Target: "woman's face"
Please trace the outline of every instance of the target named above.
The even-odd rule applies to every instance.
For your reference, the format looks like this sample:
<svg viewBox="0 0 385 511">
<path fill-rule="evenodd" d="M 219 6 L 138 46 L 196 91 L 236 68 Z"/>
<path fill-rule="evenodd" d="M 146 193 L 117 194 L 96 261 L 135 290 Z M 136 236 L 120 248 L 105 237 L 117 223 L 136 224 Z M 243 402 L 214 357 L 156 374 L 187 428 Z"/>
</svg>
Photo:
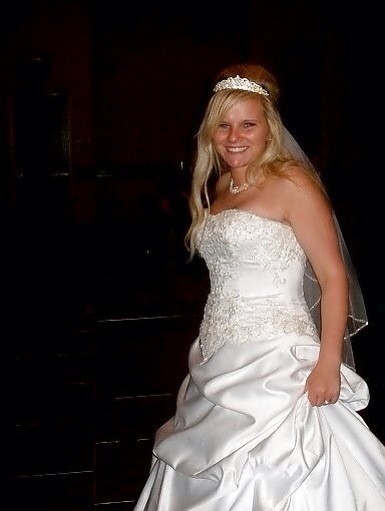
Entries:
<svg viewBox="0 0 385 511">
<path fill-rule="evenodd" d="M 257 95 L 256 98 L 246 100 L 237 104 L 230 109 L 220 121 L 218 126 L 213 135 L 213 144 L 216 150 L 226 163 L 233 169 L 246 167 L 252 161 L 258 160 L 261 156 L 264 153 L 269 135 L 269 130 L 260 99 Z"/>
</svg>

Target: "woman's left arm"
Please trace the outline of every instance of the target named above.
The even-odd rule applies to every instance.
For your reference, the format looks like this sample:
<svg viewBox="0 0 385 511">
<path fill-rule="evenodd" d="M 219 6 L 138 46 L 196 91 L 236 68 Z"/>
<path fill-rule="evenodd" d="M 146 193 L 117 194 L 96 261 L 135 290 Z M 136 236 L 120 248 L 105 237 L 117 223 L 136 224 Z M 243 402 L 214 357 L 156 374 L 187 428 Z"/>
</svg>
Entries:
<svg viewBox="0 0 385 511">
<path fill-rule="evenodd" d="M 348 316 L 348 282 L 346 268 L 340 250 L 330 202 L 320 189 L 305 174 L 294 172 L 292 181 L 287 187 L 287 194 L 285 202 L 287 206 L 287 216 L 298 240 L 305 252 L 311 264 L 319 282 L 321 290 L 321 330 L 320 349 L 318 361 L 307 379 L 306 389 L 310 403 L 314 406 L 320 406 L 326 403 L 334 403 L 338 400 L 340 392 L 340 370 L 343 340 Z"/>
</svg>

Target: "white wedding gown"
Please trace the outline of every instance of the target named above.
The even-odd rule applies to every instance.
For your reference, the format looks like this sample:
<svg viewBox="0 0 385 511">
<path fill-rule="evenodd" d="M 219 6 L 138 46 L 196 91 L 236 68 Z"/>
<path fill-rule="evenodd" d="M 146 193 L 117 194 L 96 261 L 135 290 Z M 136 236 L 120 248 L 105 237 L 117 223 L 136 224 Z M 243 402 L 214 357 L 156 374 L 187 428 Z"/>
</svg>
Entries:
<svg viewBox="0 0 385 511">
<path fill-rule="evenodd" d="M 290 226 L 241 209 L 230 209 L 208 217 L 202 236 L 200 251 L 209 269 L 211 286 L 198 339 L 191 346 L 189 357 L 189 373 L 179 391 L 175 416 L 156 432 L 151 470 L 134 511 L 385 511 L 385 447 L 369 429 L 357 411 L 367 407 L 369 395 L 365 381 L 346 365 L 341 368 L 341 394 L 337 404 L 312 407 L 304 391 L 306 379 L 317 359 L 319 348 L 318 336 L 304 299 L 302 287 L 306 258 Z"/>
</svg>

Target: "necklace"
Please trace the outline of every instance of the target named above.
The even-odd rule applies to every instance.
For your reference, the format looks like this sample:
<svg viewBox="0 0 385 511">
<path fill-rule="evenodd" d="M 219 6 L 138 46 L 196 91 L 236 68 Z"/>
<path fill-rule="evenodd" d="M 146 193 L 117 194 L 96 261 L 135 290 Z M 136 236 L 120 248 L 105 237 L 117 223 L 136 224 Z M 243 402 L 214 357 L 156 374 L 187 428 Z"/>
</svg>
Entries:
<svg viewBox="0 0 385 511">
<path fill-rule="evenodd" d="M 238 194 L 248 189 L 250 185 L 246 182 L 241 185 L 238 186 L 234 185 L 234 180 L 231 176 L 229 186 L 229 192 L 234 195 Z"/>
</svg>

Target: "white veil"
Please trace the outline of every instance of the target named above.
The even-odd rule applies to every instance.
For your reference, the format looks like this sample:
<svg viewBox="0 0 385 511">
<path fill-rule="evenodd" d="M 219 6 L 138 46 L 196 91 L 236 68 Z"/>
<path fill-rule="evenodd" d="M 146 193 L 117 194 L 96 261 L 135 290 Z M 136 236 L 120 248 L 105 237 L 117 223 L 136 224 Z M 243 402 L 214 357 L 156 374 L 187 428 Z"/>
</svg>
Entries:
<svg viewBox="0 0 385 511">
<path fill-rule="evenodd" d="M 347 269 L 349 285 L 349 303 L 348 320 L 344 338 L 343 355 L 343 362 L 354 370 L 355 368 L 354 357 L 350 338 L 368 324 L 366 309 L 361 289 L 350 255 L 342 234 L 337 218 L 333 211 L 333 216 L 338 236 L 341 253 Z M 304 287 L 304 295 L 314 321 L 319 333 L 321 329 L 321 290 L 317 278 L 308 260 L 305 272 Z M 314 166 L 286 127 L 283 127 L 283 145 L 293 158 L 303 163 L 315 172 Z"/>
</svg>

